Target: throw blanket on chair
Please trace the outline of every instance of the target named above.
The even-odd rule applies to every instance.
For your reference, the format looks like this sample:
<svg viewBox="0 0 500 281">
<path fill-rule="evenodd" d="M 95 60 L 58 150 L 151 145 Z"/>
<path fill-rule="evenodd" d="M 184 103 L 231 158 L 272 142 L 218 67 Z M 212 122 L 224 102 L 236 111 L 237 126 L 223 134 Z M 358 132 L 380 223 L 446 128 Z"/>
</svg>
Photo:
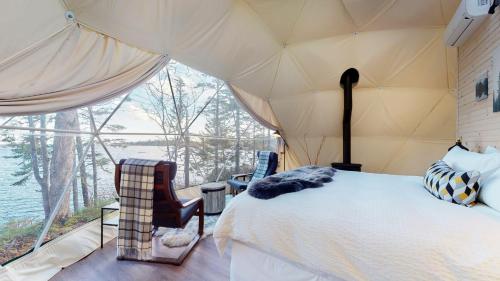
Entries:
<svg viewBox="0 0 500 281">
<path fill-rule="evenodd" d="M 120 209 L 119 226 L 117 244 L 117 259 L 151 260 L 152 252 L 151 244 L 152 236 L 152 223 L 154 176 L 155 165 L 160 161 L 137 159 L 127 159 L 122 166 L 120 185 Z"/>
<path fill-rule="evenodd" d="M 334 168 L 313 166 L 306 166 L 300 168 L 284 172 L 283 172 L 254 181 L 249 183 L 248 191 L 249 195 L 259 199 L 270 199 L 286 193 L 296 192 L 308 188 L 315 188 L 323 186 L 323 183 L 331 182 L 336 171 Z"/>
</svg>

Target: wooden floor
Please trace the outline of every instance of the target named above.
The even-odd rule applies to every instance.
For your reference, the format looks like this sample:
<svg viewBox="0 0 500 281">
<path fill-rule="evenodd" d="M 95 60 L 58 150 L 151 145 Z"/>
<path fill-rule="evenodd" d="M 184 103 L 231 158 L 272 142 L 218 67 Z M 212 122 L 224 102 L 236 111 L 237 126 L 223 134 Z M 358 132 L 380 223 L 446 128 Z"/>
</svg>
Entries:
<svg viewBox="0 0 500 281">
<path fill-rule="evenodd" d="M 130 261 L 120 261 L 116 260 L 116 240 L 113 240 L 106 244 L 103 249 L 97 250 L 89 256 L 61 271 L 51 279 L 52 281 L 67 280 L 74 280 L 83 281 L 87 280 L 98 281 L 102 280 L 111 281 L 145 280 L 150 281 L 182 280 L 191 281 L 220 281 L 229 280 L 229 273 L 230 261 L 229 250 L 222 258 L 218 254 L 212 236 L 200 241 L 181 266 Z"/>
</svg>

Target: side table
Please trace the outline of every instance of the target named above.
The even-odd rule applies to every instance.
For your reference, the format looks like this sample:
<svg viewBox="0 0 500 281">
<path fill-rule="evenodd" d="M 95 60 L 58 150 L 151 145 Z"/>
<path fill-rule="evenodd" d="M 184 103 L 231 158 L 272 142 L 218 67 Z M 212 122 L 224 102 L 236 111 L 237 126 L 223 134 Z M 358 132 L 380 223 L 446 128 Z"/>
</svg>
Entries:
<svg viewBox="0 0 500 281">
<path fill-rule="evenodd" d="M 119 202 L 115 202 L 108 205 L 101 207 L 101 226 L 100 231 L 101 229 L 100 238 L 100 245 L 102 249 L 103 247 L 103 230 L 104 226 L 118 226 L 118 220 L 117 218 L 111 219 L 105 221 L 104 218 L 104 213 L 107 212 L 118 211 L 120 206 Z"/>
<path fill-rule="evenodd" d="M 208 183 L 200 185 L 202 195 L 204 202 L 204 209 L 205 215 L 220 215 L 225 207 L 225 193 L 226 188 L 225 183 L 211 182 L 213 183 Z"/>
</svg>

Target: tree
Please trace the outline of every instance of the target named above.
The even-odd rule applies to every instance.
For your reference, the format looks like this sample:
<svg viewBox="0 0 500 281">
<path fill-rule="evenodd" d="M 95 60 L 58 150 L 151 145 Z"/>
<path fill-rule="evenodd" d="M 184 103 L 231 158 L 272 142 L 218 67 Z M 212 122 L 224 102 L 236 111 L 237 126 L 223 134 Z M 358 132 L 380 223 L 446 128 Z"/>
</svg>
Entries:
<svg viewBox="0 0 500 281">
<path fill-rule="evenodd" d="M 21 185 L 25 183 L 29 177 L 28 175 L 30 170 L 33 172 L 36 180 L 39 184 L 41 188 L 45 218 L 46 220 L 50 216 L 51 208 L 49 202 L 49 161 L 47 139 L 46 132 L 42 130 L 40 138 L 40 149 L 37 148 L 36 140 L 32 129 L 29 135 L 29 150 L 25 150 L 19 147 L 13 149 L 17 152 L 18 158 L 22 158 L 24 161 L 28 160 L 29 164 L 24 162 L 20 171 L 13 175 L 21 176 L 21 180 L 14 183 L 13 185 Z M 40 115 L 40 129 L 46 129 L 46 115 Z M 29 115 L 28 120 L 29 128 L 35 128 L 33 117 Z M 38 154 L 40 154 L 41 162 L 41 166 L 39 165 L 38 158 Z"/>
<path fill-rule="evenodd" d="M 201 150 L 199 147 L 203 144 L 197 139 L 191 138 L 190 132 L 190 128 L 195 121 L 208 104 L 211 98 L 217 90 L 220 90 L 221 86 L 217 87 L 209 80 L 213 78 L 199 72 L 196 72 L 187 67 L 177 63 L 173 62 L 168 67 L 163 69 L 153 78 L 143 88 L 149 102 L 142 105 L 144 110 L 148 115 L 162 130 L 165 144 L 166 155 L 170 160 L 175 161 L 179 164 L 180 170 L 183 170 L 183 186 L 187 187 L 191 185 L 191 180 L 190 173 L 195 171 L 200 166 L 197 162 L 197 157 Z"/>
<path fill-rule="evenodd" d="M 104 155 L 96 150 L 96 139 L 90 143 L 90 164 L 87 163 L 88 159 L 85 155 L 78 156 L 84 159 L 84 167 L 88 167 L 92 172 L 91 176 L 92 180 L 92 197 L 93 205 L 96 206 L 99 200 L 98 188 L 99 176 L 98 167 L 109 174 L 110 174 L 114 171 L 108 171 L 106 167 L 111 161 L 106 154 Z M 89 107 L 81 112 L 79 120 L 82 120 L 90 125 L 90 129 L 93 134 L 97 128 L 94 128 L 95 123 L 94 118 L 101 117 L 107 117 L 111 114 L 118 104 L 111 103 L 110 105 L 95 107 Z M 126 127 L 120 124 L 107 124 L 106 128 L 113 132 L 118 132 L 124 130 Z M 113 145 L 118 145 L 125 142 L 121 139 L 113 141 Z M 84 172 L 86 180 L 84 181 L 88 182 L 87 178 L 90 178 L 86 172 Z M 87 143 L 82 142 L 81 148 L 85 147 Z M 82 187 L 83 189 L 83 182 Z"/>
<path fill-rule="evenodd" d="M 190 186 L 190 173 L 195 173 L 195 179 L 201 177 L 205 181 L 214 181 L 218 179 L 227 179 L 230 174 L 249 170 L 253 165 L 252 160 L 256 151 L 268 146 L 268 141 L 264 146 L 263 139 L 269 136 L 269 130 L 265 130 L 251 118 L 252 117 L 242 110 L 224 81 L 198 72 L 175 62 L 171 62 L 168 67 L 164 69 L 146 84 L 144 91 L 149 102 L 142 108 L 161 129 L 164 135 L 166 154 L 169 159 L 177 162 L 184 175 L 177 178 L 183 180 L 183 186 Z M 202 131 L 198 133 L 208 137 L 193 137 L 191 134 L 194 121 L 202 119 L 198 124 L 204 124 Z M 245 145 L 243 139 L 252 139 L 258 135 L 259 139 Z"/>
<path fill-rule="evenodd" d="M 235 127 L 232 112 L 234 108 L 231 99 L 231 93 L 225 86 L 224 81 L 216 80 L 211 87 L 217 89 L 214 100 L 209 104 L 205 110 L 205 116 L 206 120 L 204 134 L 211 136 L 214 136 L 206 141 L 206 152 L 204 161 L 209 169 L 207 176 L 207 181 L 215 181 L 222 172 L 229 172 L 224 168 L 226 163 L 233 155 L 227 154 L 227 149 L 231 147 L 231 142 L 227 138 L 232 136 L 235 131 L 239 131 Z"/>
<path fill-rule="evenodd" d="M 79 207 L 79 201 L 78 182 L 76 177 L 74 177 L 72 181 L 72 191 L 73 205 L 73 209 L 75 212 L 78 211 Z M 76 168 L 77 163 L 78 162 L 74 161 L 73 166 L 73 170 L 76 170 L 77 166 Z"/>
<path fill-rule="evenodd" d="M 42 130 L 30 130 L 28 134 L 22 136 L 20 140 L 13 134 L 8 135 L 4 140 L 11 149 L 12 155 L 7 157 L 20 160 L 20 168 L 13 175 L 17 180 L 11 185 L 16 186 L 22 186 L 27 184 L 32 175 L 40 187 L 42 198 L 45 219 L 48 219 L 60 196 L 63 188 L 71 184 L 71 179 L 75 158 L 73 137 L 60 134 L 50 137 L 46 134 L 47 124 L 53 121 L 55 129 L 66 130 L 70 130 L 74 129 L 76 111 L 56 113 L 54 117 L 49 118 L 45 115 L 22 117 L 17 125 L 27 124 L 31 128 L 38 128 Z M 69 196 L 59 213 L 60 216 L 67 216 L 69 209 Z"/>
<path fill-rule="evenodd" d="M 71 185 L 73 194 L 72 203 L 74 212 L 79 209 L 79 195 L 82 195 L 84 208 L 91 205 L 88 180 L 90 177 L 87 172 L 87 163 L 90 159 L 92 170 L 92 177 L 94 185 L 94 203 L 97 203 L 97 166 L 103 167 L 109 163 L 109 159 L 94 150 L 89 159 L 84 155 L 84 147 L 89 144 L 83 140 L 80 135 L 75 136 L 62 133 L 49 134 L 45 131 L 52 126 L 57 130 L 80 131 L 80 119 L 76 110 L 71 110 L 48 115 L 38 115 L 17 118 L 16 126 L 30 126 L 29 134 L 16 135 L 13 131 L 5 131 L 8 135 L 3 139 L 11 150 L 11 155 L 6 157 L 19 160 L 19 169 L 12 174 L 16 179 L 12 186 L 23 186 L 28 185 L 32 176 L 40 188 L 45 220 L 48 219 L 59 199 L 63 189 Z M 66 218 L 70 212 L 70 193 L 68 192 L 58 213 L 58 218 Z M 81 192 L 79 191 L 77 178 L 72 176 L 80 160 L 85 162 L 79 168 Z M 88 115 L 82 115 L 83 118 L 88 118 Z M 111 109 L 106 111 L 111 113 Z"/>
<path fill-rule="evenodd" d="M 81 164 L 79 169 L 81 185 L 81 189 L 84 207 L 89 207 L 90 205 L 89 191 L 87 179 L 88 175 L 87 176 L 86 166 L 85 164 Z M 85 161 L 85 156 L 83 153 L 84 147 L 81 136 L 77 134 L 76 139 L 76 150 L 79 162 L 81 161 Z M 75 130 L 80 131 L 80 123 L 78 117 L 75 110 Z"/>
<path fill-rule="evenodd" d="M 55 135 L 53 141 L 52 157 L 50 163 L 50 175 L 49 204 L 51 209 L 55 208 L 57 202 L 62 195 L 65 188 L 71 184 L 73 172 L 73 164 L 76 160 L 75 147 L 75 139 L 73 136 Z M 57 112 L 55 118 L 55 128 L 62 130 L 75 130 L 78 122 L 76 110 L 69 110 L 71 111 Z M 69 214 L 69 193 L 66 193 L 57 215 L 58 218 L 66 218 Z"/>
</svg>

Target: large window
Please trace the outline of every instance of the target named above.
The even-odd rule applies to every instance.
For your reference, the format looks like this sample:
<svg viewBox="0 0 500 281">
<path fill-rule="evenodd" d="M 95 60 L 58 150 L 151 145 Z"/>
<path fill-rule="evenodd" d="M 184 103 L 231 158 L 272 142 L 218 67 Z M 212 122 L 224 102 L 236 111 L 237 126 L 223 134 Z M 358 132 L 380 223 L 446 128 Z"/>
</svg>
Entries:
<svg viewBox="0 0 500 281">
<path fill-rule="evenodd" d="M 112 202 L 116 197 L 113 180 L 114 164 L 123 158 L 146 158 L 176 161 L 179 167 L 176 178 L 177 190 L 206 182 L 227 180 L 231 174 L 249 171 L 255 165 L 257 150 L 275 150 L 276 144 L 271 132 L 256 122 L 240 107 L 223 81 L 216 79 L 173 61 L 148 82 L 126 95 L 94 106 L 42 115 L 6 117 L 0 117 L 0 167 L 2 171 L 0 178 L 0 263 L 2 264 L 35 248 L 50 240 L 98 217 L 100 206 Z"/>
</svg>

